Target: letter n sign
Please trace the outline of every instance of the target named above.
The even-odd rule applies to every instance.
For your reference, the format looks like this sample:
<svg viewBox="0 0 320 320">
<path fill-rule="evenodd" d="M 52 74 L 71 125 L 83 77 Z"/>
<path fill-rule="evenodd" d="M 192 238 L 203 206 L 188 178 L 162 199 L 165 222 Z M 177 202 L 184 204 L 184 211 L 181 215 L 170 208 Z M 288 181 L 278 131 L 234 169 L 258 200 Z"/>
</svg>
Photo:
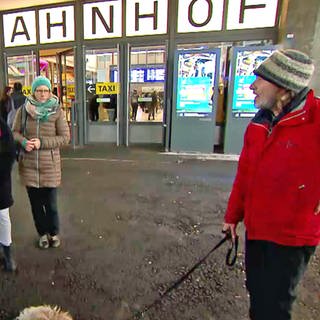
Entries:
<svg viewBox="0 0 320 320">
<path fill-rule="evenodd" d="M 212 31 L 221 30 L 222 26 L 224 0 L 179 0 L 178 17 L 178 24 L 177 29 L 179 33 L 190 32 Z"/>
<path fill-rule="evenodd" d="M 84 30 L 84 39 L 96 39 L 107 38 L 122 37 L 122 25 L 121 21 L 122 17 L 122 0 L 115 0 L 113 1 L 88 3 L 84 4 L 83 8 Z"/>
</svg>

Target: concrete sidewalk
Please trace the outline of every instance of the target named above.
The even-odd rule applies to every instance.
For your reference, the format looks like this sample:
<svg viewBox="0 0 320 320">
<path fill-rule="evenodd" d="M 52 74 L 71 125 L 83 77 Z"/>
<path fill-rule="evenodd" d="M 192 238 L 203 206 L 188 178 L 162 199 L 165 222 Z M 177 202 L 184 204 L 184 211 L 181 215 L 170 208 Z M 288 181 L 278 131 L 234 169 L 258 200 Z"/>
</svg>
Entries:
<svg viewBox="0 0 320 320">
<path fill-rule="evenodd" d="M 106 145 L 96 145 L 73 149 L 69 147 L 62 151 L 63 180 L 59 195 L 62 246 L 58 249 L 41 250 L 36 247 L 37 238 L 25 189 L 20 185 L 16 166 L 13 173 L 13 182 L 15 203 L 11 210 L 14 245 L 19 272 L 16 276 L 0 273 L 0 320 L 12 320 L 25 306 L 43 304 L 56 304 L 69 311 L 76 320 L 128 320 L 134 309 L 138 309 L 151 302 L 202 256 L 206 254 L 221 237 L 221 223 L 237 166 L 237 161 L 213 161 L 186 155 L 165 154 L 155 147 L 146 149 L 142 147 L 118 148 Z M 247 294 L 244 287 L 242 244 L 237 265 L 229 270 L 224 265 L 226 247 L 220 249 L 160 305 L 150 311 L 144 319 L 161 320 L 199 320 L 247 320 Z M 296 319 L 313 319 L 313 310 L 320 311 L 316 298 L 320 288 L 317 271 L 319 267 L 318 259 L 314 261 L 302 287 L 301 304 L 296 305 Z"/>
<path fill-rule="evenodd" d="M 80 147 L 75 147 L 69 146 L 63 149 L 62 152 L 64 158 L 76 158 L 117 159 L 135 159 L 148 158 L 156 160 L 169 158 L 178 159 L 187 159 L 208 160 L 231 161 L 238 161 L 240 155 L 230 155 L 218 153 L 209 153 L 209 154 L 197 152 L 165 152 L 161 146 L 155 145 L 136 145 L 128 147 L 123 147 L 125 146 L 118 147 L 113 144 L 91 144 L 91 145 Z"/>
</svg>

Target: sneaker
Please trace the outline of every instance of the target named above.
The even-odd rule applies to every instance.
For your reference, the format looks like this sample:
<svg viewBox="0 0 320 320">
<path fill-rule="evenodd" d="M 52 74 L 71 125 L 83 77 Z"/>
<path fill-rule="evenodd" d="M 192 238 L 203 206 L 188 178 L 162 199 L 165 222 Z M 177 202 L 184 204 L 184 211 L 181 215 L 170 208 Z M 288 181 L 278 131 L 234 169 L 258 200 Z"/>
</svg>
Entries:
<svg viewBox="0 0 320 320">
<path fill-rule="evenodd" d="M 49 247 L 49 242 L 48 237 L 46 234 L 42 236 L 39 239 L 39 248 L 44 249 L 50 248 Z"/>
<path fill-rule="evenodd" d="M 61 242 L 58 236 L 59 235 L 55 235 L 51 237 L 51 247 L 56 248 L 58 248 L 60 246 Z"/>
</svg>

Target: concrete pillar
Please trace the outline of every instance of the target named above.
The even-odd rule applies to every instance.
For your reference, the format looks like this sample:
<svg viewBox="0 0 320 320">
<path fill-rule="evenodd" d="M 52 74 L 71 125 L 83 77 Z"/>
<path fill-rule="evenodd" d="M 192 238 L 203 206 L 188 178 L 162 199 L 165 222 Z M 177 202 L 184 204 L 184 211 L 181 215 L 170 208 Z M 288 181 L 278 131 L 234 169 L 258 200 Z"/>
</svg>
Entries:
<svg viewBox="0 0 320 320">
<path fill-rule="evenodd" d="M 320 95 L 320 15 L 320 0 L 314 0 L 302 1 L 300 0 L 282 0 L 282 11 L 280 21 L 279 38 L 279 42 L 287 48 L 293 48 L 304 52 L 311 56 L 314 61 L 316 68 L 314 76 L 312 80 L 311 87 L 315 89 L 317 95 Z"/>
</svg>

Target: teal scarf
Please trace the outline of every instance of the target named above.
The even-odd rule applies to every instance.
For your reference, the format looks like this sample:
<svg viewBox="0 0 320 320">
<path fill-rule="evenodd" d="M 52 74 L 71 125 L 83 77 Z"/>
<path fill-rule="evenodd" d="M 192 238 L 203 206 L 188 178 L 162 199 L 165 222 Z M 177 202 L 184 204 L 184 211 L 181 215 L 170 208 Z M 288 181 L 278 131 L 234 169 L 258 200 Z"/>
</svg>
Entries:
<svg viewBox="0 0 320 320">
<path fill-rule="evenodd" d="M 36 118 L 40 120 L 41 121 L 47 121 L 50 115 L 55 114 L 60 104 L 58 98 L 54 95 L 51 96 L 47 101 L 42 103 L 42 102 L 37 101 L 32 95 L 27 97 L 27 101 L 32 105 L 35 106 L 35 110 Z"/>
</svg>

